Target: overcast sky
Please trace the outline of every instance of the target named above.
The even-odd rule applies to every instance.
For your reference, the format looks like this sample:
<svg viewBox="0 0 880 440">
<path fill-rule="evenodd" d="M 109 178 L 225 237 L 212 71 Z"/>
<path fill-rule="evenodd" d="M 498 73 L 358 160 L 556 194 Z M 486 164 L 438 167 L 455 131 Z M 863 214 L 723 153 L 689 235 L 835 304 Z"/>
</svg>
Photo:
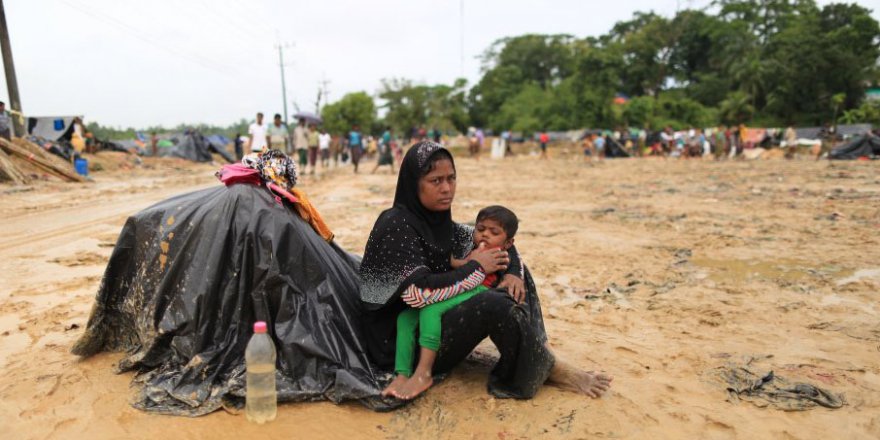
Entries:
<svg viewBox="0 0 880 440">
<path fill-rule="evenodd" d="M 668 17 L 679 7 L 702 7 L 710 1 L 662 0 L 597 1 L 593 0 L 296 0 L 4 0 L 23 109 L 30 116 L 85 115 L 87 121 L 122 127 L 204 122 L 225 125 L 260 111 L 271 114 L 283 112 L 277 43 L 292 43 L 284 49 L 289 114 L 295 113 L 294 101 L 304 110 L 313 110 L 320 81 L 327 79 L 331 102 L 349 92 L 363 90 L 375 95 L 383 78 L 402 77 L 429 84 L 449 83 L 463 74 L 471 84 L 480 77 L 478 55 L 499 38 L 527 33 L 566 33 L 581 37 L 606 33 L 615 22 L 630 18 L 635 11 L 653 11 Z M 880 19 L 880 0 L 864 0 L 856 2 L 874 10 L 874 17 Z M 0 78 L 0 100 L 9 103 L 5 77 Z M 462 7 L 463 3 L 464 64 L 461 55 Z"/>
</svg>

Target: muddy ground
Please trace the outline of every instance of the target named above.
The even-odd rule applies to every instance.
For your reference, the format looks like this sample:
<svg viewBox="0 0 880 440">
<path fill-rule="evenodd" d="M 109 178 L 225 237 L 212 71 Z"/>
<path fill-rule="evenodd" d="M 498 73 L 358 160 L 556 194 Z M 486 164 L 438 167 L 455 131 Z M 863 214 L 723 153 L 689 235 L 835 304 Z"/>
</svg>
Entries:
<svg viewBox="0 0 880 440">
<path fill-rule="evenodd" d="M 547 386 L 530 401 L 495 400 L 485 392 L 487 366 L 470 361 L 413 405 L 391 414 L 375 414 L 355 404 L 306 403 L 281 405 L 276 422 L 265 426 L 250 425 L 243 416 L 220 412 L 194 419 L 146 414 L 129 407 L 131 374 L 112 374 L 119 354 L 108 353 L 81 361 L 67 352 L 83 328 L 107 260 L 126 216 L 169 196 L 218 184 L 212 174 L 218 166 L 164 159 L 138 164 L 118 153 L 102 153 L 103 168 L 89 185 L 42 182 L 26 187 L 0 186 L 2 234 L 0 238 L 0 414 L 0 438 L 220 438 L 254 436 L 312 438 L 789 438 L 880 439 L 880 319 L 877 302 L 880 283 L 880 163 L 764 160 L 726 162 L 649 159 L 614 160 L 592 165 L 552 148 L 553 159 L 543 162 L 530 155 L 502 161 L 458 159 L 459 187 L 453 211 L 456 221 L 471 221 L 481 206 L 498 203 L 511 207 L 522 218 L 517 244 L 537 281 L 550 337 L 558 354 L 587 368 L 607 371 L 615 376 L 613 392 L 595 401 Z M 387 172 L 354 176 L 347 167 L 304 179 L 303 186 L 336 234 L 341 247 L 361 254 L 374 218 L 391 203 L 396 176 Z M 745 365 L 759 375 L 769 372 L 844 395 L 846 405 L 839 409 L 816 408 L 795 413 L 732 398 L 717 374 L 730 365 Z"/>
</svg>

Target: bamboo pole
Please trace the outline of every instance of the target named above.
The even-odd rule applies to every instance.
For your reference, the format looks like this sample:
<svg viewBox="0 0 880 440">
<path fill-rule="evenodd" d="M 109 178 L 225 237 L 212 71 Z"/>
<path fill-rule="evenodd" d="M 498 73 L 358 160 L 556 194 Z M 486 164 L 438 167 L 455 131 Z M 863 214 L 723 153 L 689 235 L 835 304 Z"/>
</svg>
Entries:
<svg viewBox="0 0 880 440">
<path fill-rule="evenodd" d="M 9 154 L 23 158 L 43 170 L 49 173 L 68 181 L 75 182 L 84 182 L 87 180 L 78 174 L 73 170 L 69 168 L 65 161 L 62 167 L 52 161 L 40 156 L 37 152 L 33 152 L 26 148 L 8 141 L 0 137 L 0 147 Z"/>
<path fill-rule="evenodd" d="M 0 149 L 0 181 L 6 180 L 7 181 L 11 181 L 13 184 L 20 185 L 28 183 L 28 179 L 26 175 L 20 171 L 7 154 L 7 153 Z"/>
<path fill-rule="evenodd" d="M 38 157 L 53 164 L 57 167 L 64 168 L 69 167 L 73 167 L 73 164 L 68 162 L 62 158 L 48 151 L 39 145 L 22 137 L 17 137 L 12 140 L 12 143 L 21 147 Z"/>
</svg>

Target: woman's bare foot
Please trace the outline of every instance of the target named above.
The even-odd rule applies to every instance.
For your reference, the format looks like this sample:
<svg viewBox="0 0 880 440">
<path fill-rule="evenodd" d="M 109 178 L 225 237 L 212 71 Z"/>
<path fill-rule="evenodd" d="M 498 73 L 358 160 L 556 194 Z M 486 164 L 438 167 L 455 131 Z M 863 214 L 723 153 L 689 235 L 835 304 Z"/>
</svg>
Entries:
<svg viewBox="0 0 880 440">
<path fill-rule="evenodd" d="M 407 377 L 399 373 L 392 382 L 381 392 L 381 396 L 386 397 L 390 396 L 399 397 L 398 392 L 400 388 L 408 379 Z"/>
<path fill-rule="evenodd" d="M 589 396 L 593 398 L 597 398 L 604 394 L 610 387 L 613 377 L 602 373 L 597 373 L 590 371 L 584 371 L 558 359 L 551 372 L 548 381 L 564 389 Z"/>
<path fill-rule="evenodd" d="M 428 389 L 433 385 L 433 379 L 430 373 L 427 374 L 416 372 L 399 388 L 395 391 L 394 395 L 402 399 L 411 400 L 415 398 Z"/>
</svg>

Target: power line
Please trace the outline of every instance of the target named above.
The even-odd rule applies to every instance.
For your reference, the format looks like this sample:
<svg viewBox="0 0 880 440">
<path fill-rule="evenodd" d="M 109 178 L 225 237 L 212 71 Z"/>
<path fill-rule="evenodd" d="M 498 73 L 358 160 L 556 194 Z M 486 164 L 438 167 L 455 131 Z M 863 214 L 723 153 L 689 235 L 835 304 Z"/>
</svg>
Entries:
<svg viewBox="0 0 880 440">
<path fill-rule="evenodd" d="M 322 79 L 320 83 L 321 84 L 320 89 L 324 104 L 325 105 L 330 102 L 329 99 L 330 92 L 328 86 L 331 81 L 327 79 L 325 74 L 322 74 Z M 320 114 L 320 111 L 317 113 Z"/>
<path fill-rule="evenodd" d="M 228 28 L 232 30 L 242 37 L 249 39 L 251 43 L 259 45 L 266 40 L 265 36 L 258 35 L 248 26 L 240 26 L 236 21 L 236 20 L 220 12 L 222 8 L 220 8 L 215 5 L 210 5 L 204 0 L 200 0 L 201 4 L 205 7 L 199 9 L 196 5 L 198 14 L 206 11 L 212 14 L 224 23 L 224 28 Z M 182 2 L 183 4 L 187 4 L 187 2 Z"/>
<path fill-rule="evenodd" d="M 236 8 L 236 15 L 240 15 L 245 16 L 246 21 L 250 23 L 259 23 L 265 20 L 264 18 L 258 17 L 252 14 L 253 8 L 252 9 L 253 3 L 242 1 L 226 0 L 244 7 L 242 8 Z M 272 36 L 268 34 L 264 34 L 259 37 L 261 39 L 271 38 Z M 269 32 L 266 28 L 257 26 L 256 29 L 259 30 L 263 30 L 268 33 Z M 249 32 L 253 32 L 249 27 Z"/>
<path fill-rule="evenodd" d="M 97 12 L 87 7 L 69 0 L 58 0 L 62 3 L 78 11 L 95 19 L 111 25 L 121 30 L 129 35 L 155 47 L 166 52 L 194 63 L 206 68 L 230 77 L 233 77 L 228 71 L 226 66 L 216 63 L 209 59 L 196 54 L 189 54 L 164 45 L 154 39 L 146 38 L 140 30 L 108 14 L 98 11 Z"/>
</svg>

